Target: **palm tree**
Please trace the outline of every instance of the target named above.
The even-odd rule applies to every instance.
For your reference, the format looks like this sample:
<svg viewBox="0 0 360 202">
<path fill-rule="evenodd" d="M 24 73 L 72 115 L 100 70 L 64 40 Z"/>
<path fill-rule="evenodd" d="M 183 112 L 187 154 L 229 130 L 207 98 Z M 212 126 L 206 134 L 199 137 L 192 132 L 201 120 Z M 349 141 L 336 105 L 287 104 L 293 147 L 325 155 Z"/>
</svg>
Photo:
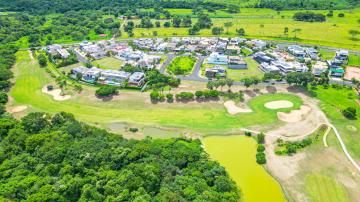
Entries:
<svg viewBox="0 0 360 202">
<path fill-rule="evenodd" d="M 225 22 L 224 25 L 225 28 L 226 26 L 226 34 L 229 34 L 229 28 L 233 26 L 233 23 L 231 22 Z"/>
</svg>

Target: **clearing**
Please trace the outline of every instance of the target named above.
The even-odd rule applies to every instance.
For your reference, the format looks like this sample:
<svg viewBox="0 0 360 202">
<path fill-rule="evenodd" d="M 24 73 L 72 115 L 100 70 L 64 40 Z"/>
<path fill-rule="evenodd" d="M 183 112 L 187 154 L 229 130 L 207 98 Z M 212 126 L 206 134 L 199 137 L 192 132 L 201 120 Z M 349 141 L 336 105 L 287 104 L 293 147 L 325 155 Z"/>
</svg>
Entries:
<svg viewBox="0 0 360 202">
<path fill-rule="evenodd" d="M 166 67 L 168 72 L 177 75 L 187 75 L 191 73 L 192 73 L 196 60 L 196 58 L 191 56 L 179 56 L 174 59 L 173 60 L 168 67 Z"/>
</svg>

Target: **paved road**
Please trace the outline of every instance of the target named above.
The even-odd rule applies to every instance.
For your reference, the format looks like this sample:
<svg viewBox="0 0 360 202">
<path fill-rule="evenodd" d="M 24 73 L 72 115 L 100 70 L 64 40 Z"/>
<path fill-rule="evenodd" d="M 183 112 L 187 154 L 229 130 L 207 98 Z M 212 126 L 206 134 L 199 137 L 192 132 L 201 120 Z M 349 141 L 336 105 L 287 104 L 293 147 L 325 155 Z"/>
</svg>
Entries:
<svg viewBox="0 0 360 202">
<path fill-rule="evenodd" d="M 167 66 L 170 65 L 171 61 L 175 58 L 175 55 L 173 54 L 168 54 L 167 57 L 166 61 L 163 63 L 159 71 L 161 72 L 159 73 L 164 73 Z"/>
<path fill-rule="evenodd" d="M 187 76 L 177 76 L 177 78 L 180 78 L 182 80 L 194 81 L 203 82 L 208 82 L 208 79 L 200 77 L 200 75 L 201 67 L 206 57 L 207 56 L 199 56 L 194 66 L 193 73 Z"/>
</svg>

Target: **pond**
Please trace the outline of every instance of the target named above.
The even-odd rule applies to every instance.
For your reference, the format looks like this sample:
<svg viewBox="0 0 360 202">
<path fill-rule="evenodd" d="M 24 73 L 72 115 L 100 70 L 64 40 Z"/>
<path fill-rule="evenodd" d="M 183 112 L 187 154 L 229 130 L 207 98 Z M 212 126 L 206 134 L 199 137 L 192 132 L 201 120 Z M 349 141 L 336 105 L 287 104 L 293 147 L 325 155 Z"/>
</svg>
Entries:
<svg viewBox="0 0 360 202">
<path fill-rule="evenodd" d="M 204 138 L 203 142 L 206 151 L 212 159 L 217 160 L 226 169 L 230 176 L 238 185 L 241 191 L 242 201 L 249 202 L 257 202 L 261 201 L 274 202 L 280 202 L 285 201 L 285 199 L 280 186 L 278 182 L 270 176 L 263 167 L 257 164 L 255 159 L 257 143 L 254 139 L 245 136 L 236 135 L 232 136 L 212 136 Z"/>
</svg>

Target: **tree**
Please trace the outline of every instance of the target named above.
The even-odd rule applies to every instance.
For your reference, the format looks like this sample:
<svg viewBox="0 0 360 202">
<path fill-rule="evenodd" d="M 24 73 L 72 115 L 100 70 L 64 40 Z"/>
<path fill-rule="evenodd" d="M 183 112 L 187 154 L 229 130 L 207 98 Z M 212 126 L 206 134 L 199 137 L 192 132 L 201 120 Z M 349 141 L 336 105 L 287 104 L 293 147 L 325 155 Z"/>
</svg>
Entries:
<svg viewBox="0 0 360 202">
<path fill-rule="evenodd" d="M 245 36 L 245 29 L 243 28 L 238 28 L 240 29 L 236 29 L 236 31 L 239 36 Z"/>
<path fill-rule="evenodd" d="M 299 33 L 303 30 L 299 28 L 295 28 L 293 31 L 294 35 L 295 33 L 295 38 L 297 38 L 297 33 Z"/>
<path fill-rule="evenodd" d="M 200 30 L 200 26 L 199 28 L 198 24 L 195 24 L 193 27 L 188 30 L 189 35 L 196 35 Z"/>
<path fill-rule="evenodd" d="M 343 110 L 342 109 L 342 114 L 347 118 L 352 120 L 356 119 L 356 113 L 357 113 L 356 109 L 352 107 L 349 107 L 347 108 Z"/>
<path fill-rule="evenodd" d="M 213 27 L 212 30 L 212 34 L 217 35 L 223 34 L 221 33 L 225 30 L 221 27 Z"/>
<path fill-rule="evenodd" d="M 21 119 L 21 123 L 25 131 L 32 134 L 38 133 L 46 127 L 49 123 L 46 114 L 41 112 L 34 112 L 32 113 L 31 113 Z"/>
<path fill-rule="evenodd" d="M 201 29 L 210 29 L 213 24 L 212 23 L 211 18 L 207 15 L 208 14 L 200 13 L 198 17 L 198 22 L 196 23 L 199 27 Z"/>
<path fill-rule="evenodd" d="M 183 18 L 182 23 L 183 27 L 191 27 L 192 23 L 191 17 L 189 16 L 187 16 Z"/>
<path fill-rule="evenodd" d="M 356 30 L 349 30 L 349 34 L 352 36 L 352 40 L 356 40 L 357 39 L 357 35 L 359 35 L 360 33 L 360 31 Z"/>
<path fill-rule="evenodd" d="M 156 21 L 155 24 L 155 26 L 159 28 L 161 25 L 159 21 Z"/>
<path fill-rule="evenodd" d="M 253 83 L 252 79 L 248 78 L 245 78 L 241 81 L 243 82 L 245 87 L 247 88 L 251 86 Z"/>
<path fill-rule="evenodd" d="M 230 91 L 232 84 L 233 86 L 234 80 L 227 78 L 226 80 L 226 84 L 228 87 Z"/>
<path fill-rule="evenodd" d="M 240 11 L 240 7 L 238 5 L 230 4 L 227 6 L 227 12 L 232 13 L 239 13 Z"/>
<path fill-rule="evenodd" d="M 196 91 L 195 94 L 196 98 L 200 99 L 201 98 L 202 98 L 204 94 L 203 95 L 203 91 Z"/>
<path fill-rule="evenodd" d="M 224 25 L 225 28 L 226 26 L 226 34 L 229 34 L 229 28 L 233 26 L 233 23 L 231 22 L 225 22 Z"/>
<path fill-rule="evenodd" d="M 39 54 L 37 59 L 38 59 L 39 64 L 42 68 L 43 67 L 47 66 L 47 59 L 45 55 L 43 54 Z"/>
<path fill-rule="evenodd" d="M 286 27 L 284 29 L 284 35 L 286 35 L 287 37 L 289 30 L 289 29 L 290 28 Z"/>
<path fill-rule="evenodd" d="M 265 134 L 261 132 L 261 134 L 260 132 L 257 136 L 257 140 L 258 144 L 264 144 L 265 142 Z"/>
<path fill-rule="evenodd" d="M 111 96 L 117 94 L 118 92 L 118 91 L 117 87 L 113 86 L 102 86 L 95 91 L 96 96 L 101 97 Z"/>
<path fill-rule="evenodd" d="M 171 26 L 171 23 L 168 21 L 167 20 L 164 24 L 164 28 L 165 26 L 166 28 Z"/>
<path fill-rule="evenodd" d="M 175 15 L 172 21 L 173 27 L 180 27 L 182 20 L 179 16 Z"/>
<path fill-rule="evenodd" d="M 7 96 L 6 92 L 0 91 L 0 104 L 4 104 L 8 102 L 8 94 Z"/>
</svg>

